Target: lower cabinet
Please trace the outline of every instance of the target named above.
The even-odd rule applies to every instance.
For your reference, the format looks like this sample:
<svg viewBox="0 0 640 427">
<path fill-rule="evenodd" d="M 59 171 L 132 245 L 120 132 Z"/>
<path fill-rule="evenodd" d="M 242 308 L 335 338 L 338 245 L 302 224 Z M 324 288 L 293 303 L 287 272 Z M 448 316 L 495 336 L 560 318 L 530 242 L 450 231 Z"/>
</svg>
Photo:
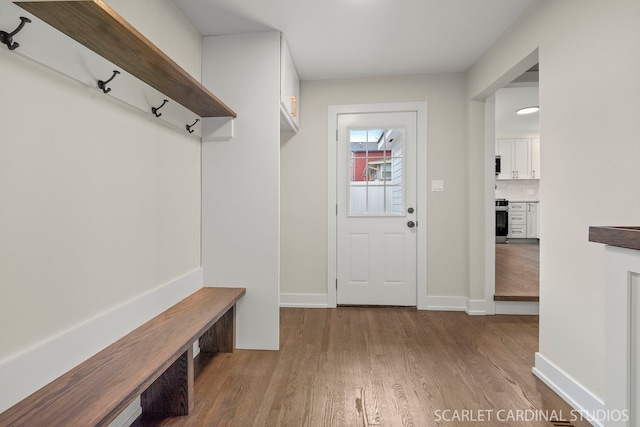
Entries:
<svg viewBox="0 0 640 427">
<path fill-rule="evenodd" d="M 539 218 L 538 211 L 539 203 L 529 202 L 531 203 L 527 203 L 526 222 L 527 220 L 527 238 L 539 238 Z"/>
<path fill-rule="evenodd" d="M 508 225 L 508 238 L 526 238 L 527 227 L 526 214 L 526 203 L 522 202 L 509 202 Z"/>
<path fill-rule="evenodd" d="M 508 238 L 539 238 L 538 215 L 538 202 L 511 202 L 509 205 L 508 230 Z"/>
</svg>

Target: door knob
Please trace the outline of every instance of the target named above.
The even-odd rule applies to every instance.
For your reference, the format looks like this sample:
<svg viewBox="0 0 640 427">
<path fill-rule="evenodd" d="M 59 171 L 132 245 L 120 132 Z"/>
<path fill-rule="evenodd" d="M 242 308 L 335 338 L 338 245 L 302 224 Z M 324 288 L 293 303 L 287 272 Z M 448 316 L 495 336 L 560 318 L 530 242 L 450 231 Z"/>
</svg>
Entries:
<svg viewBox="0 0 640 427">
<path fill-rule="evenodd" d="M 417 224 L 413 221 L 408 221 L 407 224 L 408 227 L 411 228 L 415 227 L 416 225 Z"/>
</svg>

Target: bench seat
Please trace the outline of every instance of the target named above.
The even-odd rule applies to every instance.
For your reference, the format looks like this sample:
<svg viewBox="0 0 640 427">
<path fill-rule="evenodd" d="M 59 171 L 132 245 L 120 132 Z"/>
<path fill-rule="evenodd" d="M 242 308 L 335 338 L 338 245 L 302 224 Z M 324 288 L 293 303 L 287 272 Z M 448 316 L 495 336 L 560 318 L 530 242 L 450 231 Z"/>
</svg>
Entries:
<svg viewBox="0 0 640 427">
<path fill-rule="evenodd" d="M 142 396 L 143 413 L 154 415 L 186 415 L 193 407 L 193 343 L 199 338 L 201 352 L 232 352 L 235 347 L 235 304 L 247 291 L 243 288 L 202 288 L 128 334 L 15 405 L 0 415 L 0 426 L 98 426 L 107 425 L 138 396 Z"/>
</svg>

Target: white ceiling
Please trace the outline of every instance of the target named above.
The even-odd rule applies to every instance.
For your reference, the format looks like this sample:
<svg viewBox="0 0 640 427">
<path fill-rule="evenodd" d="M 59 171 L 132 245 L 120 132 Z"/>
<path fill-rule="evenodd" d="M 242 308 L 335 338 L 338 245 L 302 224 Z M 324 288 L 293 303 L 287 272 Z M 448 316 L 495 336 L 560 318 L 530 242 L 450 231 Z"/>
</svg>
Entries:
<svg viewBox="0 0 640 427">
<path fill-rule="evenodd" d="M 533 4 L 534 0 L 174 0 L 203 36 L 277 30 L 283 32 L 289 45 L 299 74 L 302 79 L 319 79 L 365 77 L 458 72 L 466 71 L 491 45 L 506 30 Z"/>
<path fill-rule="evenodd" d="M 539 133 L 539 113 L 535 113 L 526 115 L 516 115 L 518 109 L 530 106 L 539 106 L 539 89 L 537 85 L 526 87 L 508 87 L 498 90 L 495 95 L 495 129 L 496 135 L 515 133 Z"/>
</svg>

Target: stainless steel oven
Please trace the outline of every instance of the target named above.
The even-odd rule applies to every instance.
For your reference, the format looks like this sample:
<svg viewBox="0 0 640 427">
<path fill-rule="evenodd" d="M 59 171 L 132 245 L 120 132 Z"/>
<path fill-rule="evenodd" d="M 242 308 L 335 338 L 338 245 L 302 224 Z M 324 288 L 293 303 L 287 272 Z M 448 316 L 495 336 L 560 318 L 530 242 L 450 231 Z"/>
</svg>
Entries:
<svg viewBox="0 0 640 427">
<path fill-rule="evenodd" d="M 496 216 L 496 243 L 508 243 L 507 235 L 508 237 L 508 208 L 509 202 L 505 199 L 495 199 Z"/>
</svg>

